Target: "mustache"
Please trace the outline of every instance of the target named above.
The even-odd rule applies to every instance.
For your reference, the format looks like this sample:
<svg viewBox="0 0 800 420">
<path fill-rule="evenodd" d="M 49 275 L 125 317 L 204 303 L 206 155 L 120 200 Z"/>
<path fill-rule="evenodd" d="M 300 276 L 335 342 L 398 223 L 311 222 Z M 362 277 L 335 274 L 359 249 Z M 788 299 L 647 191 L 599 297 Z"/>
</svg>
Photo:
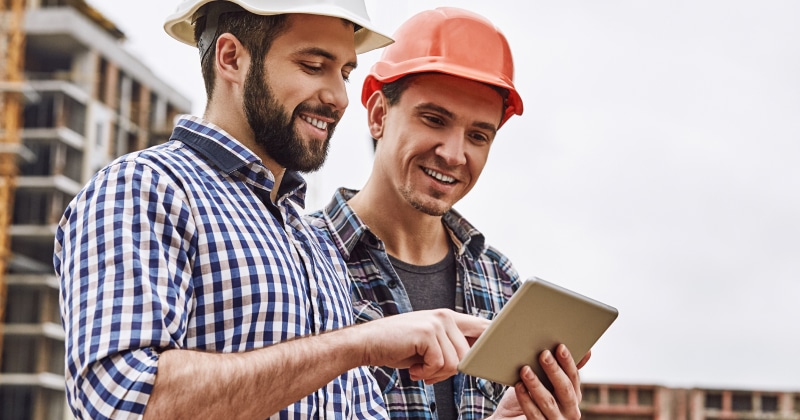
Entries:
<svg viewBox="0 0 800 420">
<path fill-rule="evenodd" d="M 432 162 L 423 162 L 422 165 L 428 167 L 432 169 L 450 172 L 459 173 L 459 169 L 460 165 L 449 165 L 443 158 L 439 156 L 435 156 Z"/>
<path fill-rule="evenodd" d="M 304 102 L 298 105 L 295 109 L 293 113 L 293 119 L 301 113 L 317 114 L 323 117 L 329 118 L 335 120 L 331 125 L 335 126 L 341 118 L 341 112 L 333 109 L 332 107 L 321 104 L 316 105 L 312 105 Z"/>
</svg>

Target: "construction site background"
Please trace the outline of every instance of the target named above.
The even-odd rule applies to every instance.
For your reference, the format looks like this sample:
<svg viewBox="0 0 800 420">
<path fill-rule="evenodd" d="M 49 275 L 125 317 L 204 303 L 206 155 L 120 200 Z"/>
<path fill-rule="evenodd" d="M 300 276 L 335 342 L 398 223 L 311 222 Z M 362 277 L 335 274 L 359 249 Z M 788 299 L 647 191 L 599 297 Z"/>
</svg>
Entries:
<svg viewBox="0 0 800 420">
<path fill-rule="evenodd" d="M 64 383 L 64 335 L 59 312 L 59 285 L 52 268 L 53 243 L 56 226 L 67 204 L 96 171 L 117 156 L 166 141 L 177 115 L 191 112 L 191 101 L 162 80 L 125 49 L 124 34 L 115 25 L 83 0 L 0 0 L 0 419 L 59 419 L 72 417 L 66 406 Z"/>
<path fill-rule="evenodd" d="M 175 117 L 190 110 L 189 100 L 160 79 L 124 49 L 124 33 L 83 0 L 0 0 L 0 419 L 71 419 L 64 392 L 64 336 L 59 313 L 59 283 L 52 271 L 53 238 L 55 227 L 66 205 L 95 171 L 117 156 L 167 140 Z M 608 384 L 584 383 L 583 388 L 582 418 L 600 420 L 676 419 L 681 420 L 718 419 L 800 419 L 800 393 L 760 390 L 686 389 L 644 384 Z"/>
</svg>

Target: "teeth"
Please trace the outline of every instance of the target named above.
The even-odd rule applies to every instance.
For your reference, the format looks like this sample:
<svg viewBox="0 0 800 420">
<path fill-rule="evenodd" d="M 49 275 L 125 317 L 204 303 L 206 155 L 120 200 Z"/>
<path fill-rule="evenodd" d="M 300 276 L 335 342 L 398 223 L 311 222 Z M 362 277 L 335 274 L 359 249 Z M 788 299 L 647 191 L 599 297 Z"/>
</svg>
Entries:
<svg viewBox="0 0 800 420">
<path fill-rule="evenodd" d="M 442 182 L 450 184 L 455 183 L 456 179 L 452 177 L 447 176 L 443 174 L 439 173 L 427 168 L 423 168 L 423 171 L 430 176 L 431 176 Z"/>
<path fill-rule="evenodd" d="M 322 130 L 328 129 L 327 128 L 328 123 L 317 119 L 305 116 L 301 116 L 302 119 L 312 125 Z"/>
</svg>

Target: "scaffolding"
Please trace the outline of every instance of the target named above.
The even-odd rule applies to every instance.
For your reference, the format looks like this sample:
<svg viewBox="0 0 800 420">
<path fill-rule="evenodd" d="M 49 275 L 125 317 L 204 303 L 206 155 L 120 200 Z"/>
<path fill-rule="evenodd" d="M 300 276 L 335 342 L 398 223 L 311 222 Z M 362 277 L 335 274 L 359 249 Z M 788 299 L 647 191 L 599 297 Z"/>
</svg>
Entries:
<svg viewBox="0 0 800 420">
<path fill-rule="evenodd" d="M 23 21 L 25 4 L 25 0 L 0 0 L 0 356 L 3 349 L 3 327 L 7 296 L 6 271 L 11 254 L 10 247 L 10 228 L 12 220 L 13 202 L 18 169 L 17 156 L 21 150 L 20 133 L 22 114 L 22 102 L 21 97 L 24 66 L 24 42 Z"/>
</svg>

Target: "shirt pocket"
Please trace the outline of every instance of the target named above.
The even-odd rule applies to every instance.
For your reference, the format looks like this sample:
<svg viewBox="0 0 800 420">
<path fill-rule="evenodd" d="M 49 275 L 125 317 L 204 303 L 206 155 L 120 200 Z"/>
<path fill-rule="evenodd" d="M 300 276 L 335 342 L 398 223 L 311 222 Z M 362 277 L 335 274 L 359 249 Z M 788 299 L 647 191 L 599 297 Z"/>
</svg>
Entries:
<svg viewBox="0 0 800 420">
<path fill-rule="evenodd" d="M 353 301 L 353 313 L 356 323 L 363 323 L 379 319 L 384 318 L 383 312 L 379 305 L 372 301 L 368 300 Z"/>
<path fill-rule="evenodd" d="M 486 319 L 492 320 L 495 316 L 497 314 L 491 310 L 483 309 L 472 307 L 470 310 L 471 315 Z"/>
<path fill-rule="evenodd" d="M 496 405 L 498 404 L 502 396 L 506 389 L 506 386 L 501 384 L 496 383 L 480 378 L 474 377 L 470 377 L 474 382 L 475 386 L 485 398 L 491 401 Z"/>
<path fill-rule="evenodd" d="M 370 366 L 369 368 L 379 387 L 382 394 L 386 395 L 395 388 L 399 378 L 399 372 L 397 368 Z"/>
</svg>

